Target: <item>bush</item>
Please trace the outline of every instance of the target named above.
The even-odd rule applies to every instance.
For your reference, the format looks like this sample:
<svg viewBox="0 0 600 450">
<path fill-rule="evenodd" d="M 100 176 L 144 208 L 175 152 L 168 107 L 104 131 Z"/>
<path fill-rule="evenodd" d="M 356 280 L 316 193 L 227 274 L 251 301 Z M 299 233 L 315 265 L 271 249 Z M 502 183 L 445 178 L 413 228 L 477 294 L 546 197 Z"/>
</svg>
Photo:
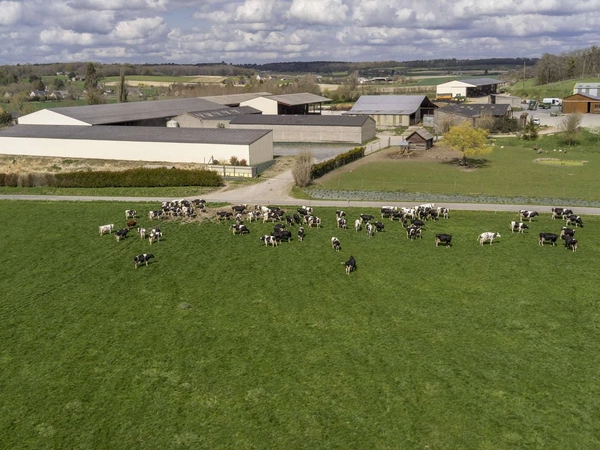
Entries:
<svg viewBox="0 0 600 450">
<path fill-rule="evenodd" d="M 247 162 L 246 159 L 241 159 L 239 163 L 240 166 L 247 166 Z"/>
<path fill-rule="evenodd" d="M 332 171 L 341 166 L 345 165 L 363 157 L 364 157 L 365 147 L 357 147 L 345 153 L 338 155 L 334 158 L 312 166 L 311 175 L 311 179 L 318 178 Z"/>
<path fill-rule="evenodd" d="M 87 171 L 53 174 L 0 174 L 0 185 L 14 187 L 19 186 L 26 187 L 39 186 L 89 188 L 118 187 L 155 187 L 188 186 L 204 186 L 209 187 L 223 185 L 222 178 L 218 173 L 206 170 L 189 170 L 160 168 L 156 169 L 145 169 L 141 168 L 122 171 Z"/>
<path fill-rule="evenodd" d="M 239 165 L 239 161 L 237 157 L 235 156 L 231 156 L 230 160 L 230 164 L 234 166 L 235 166 Z"/>
<path fill-rule="evenodd" d="M 303 151 L 298 154 L 294 162 L 292 169 L 292 173 L 296 186 L 303 188 L 309 185 L 311 180 L 311 175 L 313 156 L 311 152 L 307 151 Z"/>
</svg>

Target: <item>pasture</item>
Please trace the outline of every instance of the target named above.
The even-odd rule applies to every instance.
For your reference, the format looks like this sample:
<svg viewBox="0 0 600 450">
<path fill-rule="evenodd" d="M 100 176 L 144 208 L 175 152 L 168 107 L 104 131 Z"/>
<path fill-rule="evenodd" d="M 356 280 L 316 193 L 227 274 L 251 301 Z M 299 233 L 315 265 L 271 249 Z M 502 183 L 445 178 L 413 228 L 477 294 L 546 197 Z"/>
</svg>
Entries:
<svg viewBox="0 0 600 450">
<path fill-rule="evenodd" d="M 3 448 L 192 448 L 197 449 L 270 448 L 547 449 L 600 447 L 600 401 L 597 274 L 599 217 L 584 217 L 585 228 L 576 230 L 580 246 L 576 254 L 559 247 L 538 246 L 537 232 L 557 232 L 564 223 L 544 215 L 533 220 L 528 234 L 511 234 L 507 226 L 517 213 L 450 212 L 450 219 L 427 224 L 423 239 L 409 242 L 399 223 L 383 219 L 387 230 L 370 238 L 363 232 L 335 229 L 334 208 L 316 208 L 325 226 L 307 230 L 306 241 L 282 242 L 278 248 L 266 248 L 258 239 L 274 225 L 251 223 L 249 235 L 232 236 L 229 223 L 160 221 L 164 236 L 158 244 L 141 241 L 134 233 L 118 243 L 113 235 L 98 236 L 98 225 L 114 223 L 117 229 L 125 224 L 124 210 L 131 207 L 140 213 L 139 223 L 149 228 L 147 213 L 156 203 L 2 202 L 0 208 L 3 226 L 0 313 L 0 437 Z M 479 232 L 498 231 L 503 236 L 491 246 L 476 243 Z M 434 247 L 434 234 L 442 232 L 454 235 L 452 248 Z M 134 269 L 133 257 L 140 253 L 154 253 L 150 265 Z M 361 212 L 378 216 L 377 208 L 347 209 L 350 225 Z M 355 255 L 359 269 L 347 276 L 341 261 Z M 334 234 L 341 240 L 342 252 L 334 252 L 329 241 Z"/>
<path fill-rule="evenodd" d="M 573 198 L 592 201 L 600 201 L 600 180 L 597 175 L 600 164 L 600 153 L 597 149 L 598 136 L 583 131 L 579 145 L 569 147 L 560 142 L 560 136 L 544 136 L 534 142 L 510 138 L 496 139 L 493 152 L 479 157 L 471 158 L 471 168 L 463 169 L 457 166 L 458 152 L 453 159 L 444 154 L 438 158 L 438 149 L 444 149 L 443 140 L 424 154 L 416 150 L 411 157 L 401 157 L 396 149 L 386 150 L 344 167 L 315 181 L 316 187 L 333 191 L 340 190 L 417 192 L 434 194 L 479 195 L 505 197 L 526 196 L 534 203 L 536 199 L 561 198 Z M 533 150 L 533 144 L 545 150 L 541 155 Z M 548 164 L 548 158 L 552 158 L 553 164 Z"/>
</svg>

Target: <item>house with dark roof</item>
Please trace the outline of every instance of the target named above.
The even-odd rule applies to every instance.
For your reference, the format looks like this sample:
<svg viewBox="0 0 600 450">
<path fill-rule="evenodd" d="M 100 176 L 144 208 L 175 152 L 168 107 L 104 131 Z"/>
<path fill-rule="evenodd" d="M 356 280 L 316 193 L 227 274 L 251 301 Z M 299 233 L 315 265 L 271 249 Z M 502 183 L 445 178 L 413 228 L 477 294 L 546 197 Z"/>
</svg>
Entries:
<svg viewBox="0 0 600 450">
<path fill-rule="evenodd" d="M 389 128 L 406 127 L 420 123 L 426 115 L 432 115 L 438 106 L 433 103 L 424 95 L 362 95 L 348 112 L 343 113 L 343 115 L 367 115 L 374 119 L 377 127 L 385 127 Z"/>
<path fill-rule="evenodd" d="M 426 150 L 430 149 L 433 145 L 433 141 L 434 137 L 430 132 L 423 128 L 419 128 L 413 130 L 407 135 L 405 139 L 408 144 L 408 150 Z"/>
<path fill-rule="evenodd" d="M 457 124 L 463 121 L 469 121 L 472 126 L 476 127 L 482 118 L 491 117 L 495 118 L 508 117 L 512 117 L 512 107 L 508 104 L 467 104 L 451 104 L 436 110 L 434 114 L 434 123 L 438 126 L 443 123 L 450 123 Z"/>
</svg>

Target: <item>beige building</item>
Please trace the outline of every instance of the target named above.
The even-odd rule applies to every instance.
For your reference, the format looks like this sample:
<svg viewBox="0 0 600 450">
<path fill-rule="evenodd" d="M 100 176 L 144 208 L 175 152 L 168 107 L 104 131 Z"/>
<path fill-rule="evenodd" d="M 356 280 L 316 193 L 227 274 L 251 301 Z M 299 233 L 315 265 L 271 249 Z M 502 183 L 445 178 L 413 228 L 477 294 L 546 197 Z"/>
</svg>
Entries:
<svg viewBox="0 0 600 450">
<path fill-rule="evenodd" d="M 367 115 L 374 119 L 377 127 L 387 128 L 406 127 L 418 124 L 423 121 L 424 116 L 433 115 L 434 110 L 439 108 L 429 100 L 427 96 L 423 95 L 362 95 L 350 110 L 343 115 L 362 116 Z"/>
</svg>

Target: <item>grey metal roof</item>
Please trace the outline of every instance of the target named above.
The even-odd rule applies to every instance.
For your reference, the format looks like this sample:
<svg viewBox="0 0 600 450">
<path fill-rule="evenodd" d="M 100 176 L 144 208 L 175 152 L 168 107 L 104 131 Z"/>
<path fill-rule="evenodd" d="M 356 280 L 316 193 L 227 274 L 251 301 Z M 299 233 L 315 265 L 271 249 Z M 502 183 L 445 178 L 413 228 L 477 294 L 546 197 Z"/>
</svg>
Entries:
<svg viewBox="0 0 600 450">
<path fill-rule="evenodd" d="M 234 107 L 210 111 L 201 112 L 195 111 L 188 112 L 189 115 L 203 120 L 220 120 L 218 119 L 228 120 L 237 117 L 241 115 L 259 115 L 263 112 L 249 106 L 242 106 L 240 107 Z"/>
<path fill-rule="evenodd" d="M 274 95 L 268 96 L 268 98 L 289 106 L 298 105 L 318 103 L 331 102 L 332 100 L 328 98 L 313 94 L 309 93 L 298 93 L 294 94 Z"/>
<path fill-rule="evenodd" d="M 434 138 L 434 137 L 430 132 L 425 129 L 421 128 L 412 131 L 406 138 L 407 141 L 411 136 L 415 134 L 419 135 L 422 139 L 429 140 Z"/>
<path fill-rule="evenodd" d="M 481 86 L 499 84 L 504 84 L 505 82 L 501 80 L 492 78 L 471 78 L 467 79 L 457 80 L 458 81 L 476 86 Z"/>
<path fill-rule="evenodd" d="M 243 102 L 257 98 L 261 97 L 272 96 L 272 94 L 267 92 L 259 92 L 257 93 L 246 93 L 234 94 L 217 96 L 213 96 L 201 97 L 204 99 L 216 103 L 223 105 L 230 106 L 239 106 Z"/>
<path fill-rule="evenodd" d="M 401 114 L 403 115 L 415 113 L 427 98 L 425 95 L 362 95 L 357 101 L 350 110 L 345 114 Z"/>
<path fill-rule="evenodd" d="M 169 118 L 190 111 L 205 111 L 221 109 L 227 107 L 220 104 L 212 102 L 202 98 L 185 98 L 185 99 L 145 101 L 69 107 L 50 108 L 47 110 L 93 125 L 111 124 L 148 119 L 163 118 Z"/>
<path fill-rule="evenodd" d="M 243 124 L 272 125 L 321 126 L 350 126 L 359 127 L 363 125 L 370 117 L 364 116 L 318 115 L 243 115 L 235 118 L 230 122 L 233 124 Z"/>
<path fill-rule="evenodd" d="M 575 85 L 575 89 L 591 88 L 596 89 L 600 88 L 600 83 L 596 83 L 582 82 L 580 83 L 576 83 Z"/>
<path fill-rule="evenodd" d="M 512 106 L 508 104 L 457 104 L 455 105 L 449 105 L 442 108 L 439 111 L 450 114 L 459 115 L 472 118 L 477 118 L 483 115 L 500 116 L 506 115 Z"/>
<path fill-rule="evenodd" d="M 37 125 L 17 125 L 0 131 L 0 137 L 51 139 L 97 140 L 143 142 L 188 143 L 238 145 L 248 145 L 258 140 L 273 130 L 253 130 L 220 128 L 184 128 L 117 126 Z"/>
<path fill-rule="evenodd" d="M 563 98 L 563 101 L 567 100 L 568 101 L 572 101 L 568 99 L 572 97 L 578 96 L 582 96 L 595 101 L 600 101 L 600 97 L 585 93 L 577 93 Z"/>
</svg>

